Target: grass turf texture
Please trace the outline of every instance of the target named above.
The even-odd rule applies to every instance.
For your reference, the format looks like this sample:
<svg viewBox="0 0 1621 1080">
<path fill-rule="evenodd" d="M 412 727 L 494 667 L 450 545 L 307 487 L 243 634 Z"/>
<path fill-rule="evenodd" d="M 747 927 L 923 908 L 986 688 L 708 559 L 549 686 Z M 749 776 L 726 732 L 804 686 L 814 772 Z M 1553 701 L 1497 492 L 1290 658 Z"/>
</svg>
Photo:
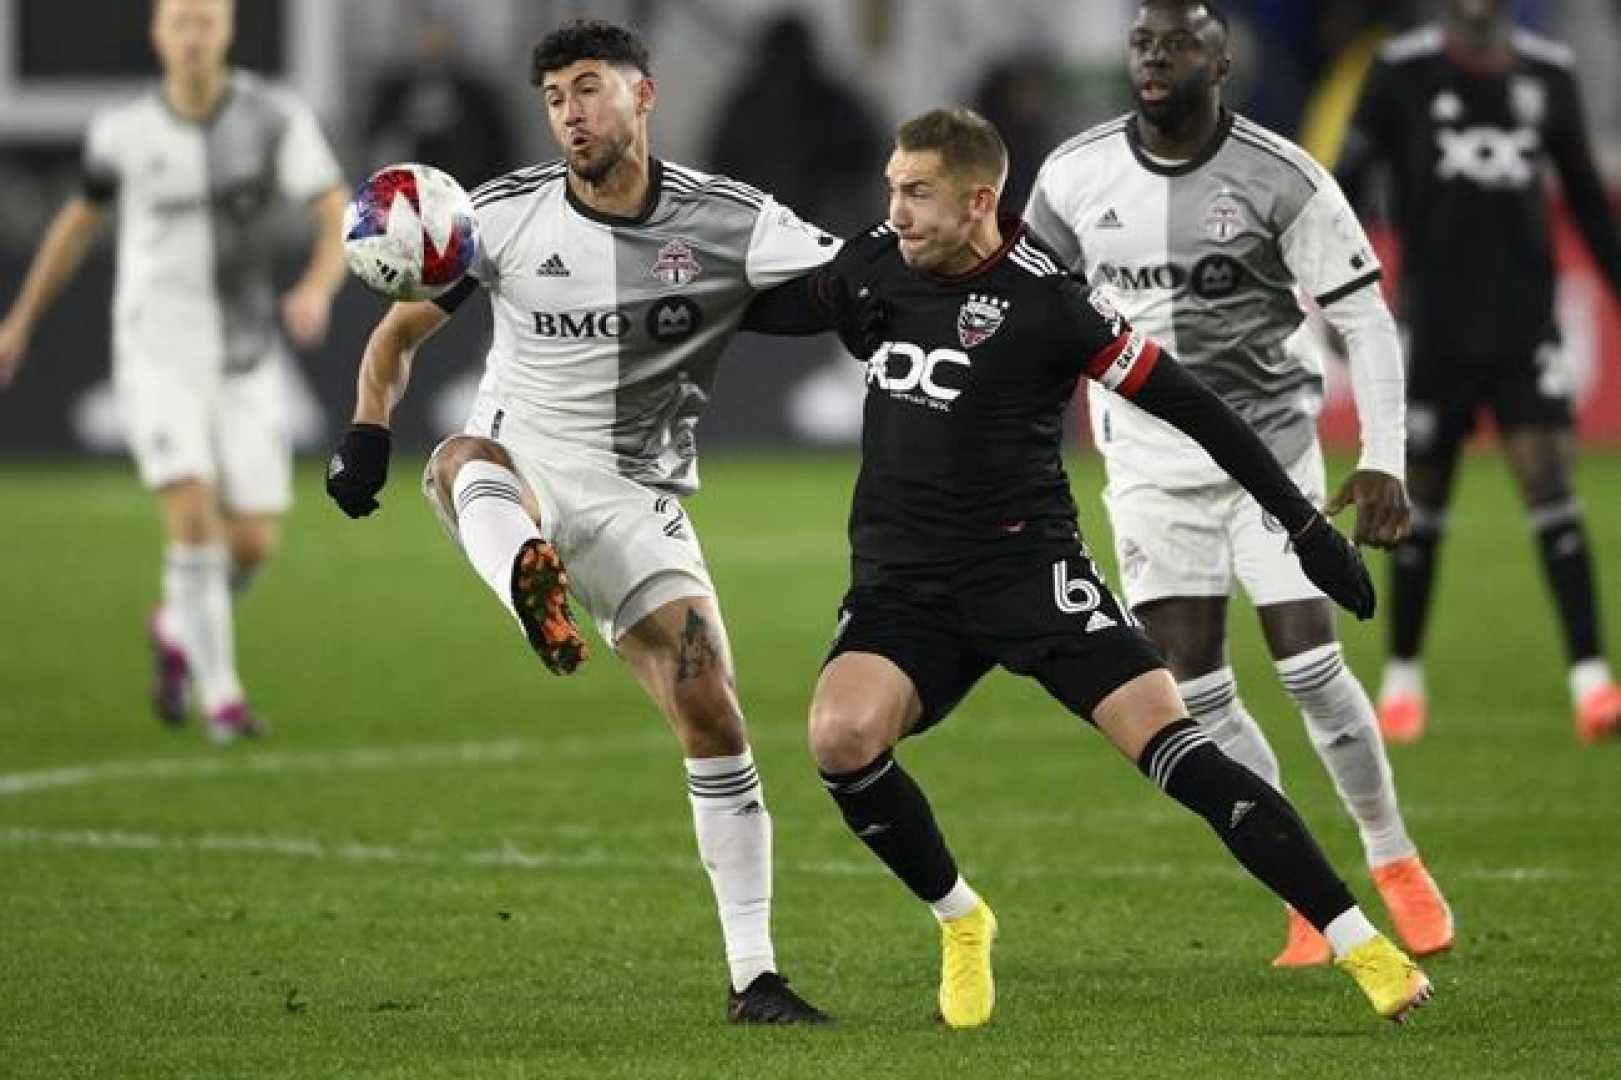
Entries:
<svg viewBox="0 0 1621 1080">
<path fill-rule="evenodd" d="M 709 1077 L 1180 1075 L 1377 1076 L 1602 1075 L 1621 1057 L 1616 1025 L 1619 748 L 1579 749 L 1572 738 L 1559 646 L 1527 529 L 1499 460 L 1473 458 L 1462 477 L 1431 636 L 1431 735 L 1393 754 L 1409 823 L 1460 920 L 1460 949 L 1427 965 L 1439 995 L 1405 1030 L 1378 1021 L 1341 974 L 1269 970 L 1285 926 L 1280 906 L 1234 868 L 1213 836 L 1029 683 L 993 674 L 939 732 L 904 748 L 969 874 L 1000 913 L 999 1013 L 983 1032 L 948 1034 L 931 1021 L 938 957 L 933 921 L 842 827 L 803 750 L 803 712 L 844 582 L 842 523 L 854 463 L 843 457 L 711 459 L 694 512 L 722 595 L 777 833 L 778 956 L 799 990 L 840 1017 L 831 1030 L 774 1031 L 727 1028 L 718 926 L 694 851 L 678 753 L 656 714 L 604 650 L 571 680 L 547 676 L 412 492 L 413 463 L 398 461 L 383 513 L 359 524 L 339 517 L 307 468 L 283 554 L 239 609 L 243 675 L 274 734 L 264 745 L 209 748 L 195 730 L 163 732 L 148 713 L 142 622 L 156 594 L 159 538 L 153 507 L 124 467 L 0 466 L 6 556 L 0 574 L 0 1076 Z M 1280 750 L 1288 789 L 1375 920 L 1385 922 L 1348 824 L 1262 651 L 1248 609 L 1236 608 L 1233 653 L 1246 699 Z M 1621 632 L 1621 458 L 1590 456 L 1581 470 L 1613 636 Z M 1357 672 L 1375 680 L 1383 624 L 1342 625 Z M 1074 467 L 1084 524 L 1106 549 L 1095 461 Z"/>
</svg>

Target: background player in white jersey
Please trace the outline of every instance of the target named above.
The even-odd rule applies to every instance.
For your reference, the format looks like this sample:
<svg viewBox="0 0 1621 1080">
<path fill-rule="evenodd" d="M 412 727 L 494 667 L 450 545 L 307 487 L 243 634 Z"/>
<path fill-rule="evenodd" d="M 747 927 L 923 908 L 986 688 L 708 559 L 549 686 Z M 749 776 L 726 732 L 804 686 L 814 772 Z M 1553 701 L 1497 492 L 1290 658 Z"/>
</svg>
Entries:
<svg viewBox="0 0 1621 1080">
<path fill-rule="evenodd" d="M 1030 224 L 1140 328 L 1173 351 L 1251 425 L 1300 485 L 1319 502 L 1324 494 L 1324 465 L 1314 425 L 1322 394 L 1322 371 L 1293 347 L 1304 317 L 1293 290 L 1308 292 L 1347 341 L 1364 445 L 1360 464 L 1325 508 L 1328 513 L 1356 504 L 1356 540 L 1389 547 L 1406 531 L 1400 350 L 1395 326 L 1378 292 L 1379 265 L 1334 180 L 1297 147 L 1223 108 L 1219 91 L 1230 67 L 1225 19 L 1198 0 L 1148 0 L 1139 9 L 1128 39 L 1128 66 L 1137 105 L 1135 113 L 1084 133 L 1054 151 L 1042 168 L 1027 214 Z M 1301 572 L 1282 529 L 1191 440 L 1117 396 L 1093 389 L 1094 436 L 1107 461 L 1107 499 L 1127 599 L 1153 639 L 1164 649 L 1190 711 L 1223 749 L 1277 786 L 1278 759 L 1240 700 L 1226 652 L 1226 606 L 1236 578 L 1255 604 L 1282 682 L 1301 710 L 1312 742 L 1359 829 L 1372 875 L 1404 941 L 1420 956 L 1451 947 L 1452 915 L 1406 832 L 1371 701 L 1343 660 L 1331 604 Z M 1327 963 L 1331 952 L 1321 936 L 1293 910 L 1279 966 Z"/>
<path fill-rule="evenodd" d="M 270 214 L 276 194 L 311 207 L 317 226 L 308 268 L 279 304 L 280 321 L 296 345 L 311 347 L 325 338 L 332 297 L 345 278 L 340 238 L 344 198 L 339 168 L 308 106 L 254 76 L 226 66 L 235 10 L 230 0 L 155 0 L 150 33 L 163 73 L 158 89 L 95 117 L 86 139 L 84 191 L 66 203 L 48 230 L 12 309 L 0 327 L 0 386 L 15 376 L 38 320 L 77 269 L 108 209 L 116 205 L 119 220 L 113 326 L 114 382 L 142 481 L 158 495 L 166 536 L 162 602 L 149 627 L 155 655 L 154 704 L 164 721 L 179 724 L 187 715 L 188 677 L 194 682 L 210 735 L 221 740 L 260 733 L 237 674 L 231 603 L 279 542 L 279 519 L 291 503 L 291 457 L 281 401 L 284 357 L 271 278 Z"/>
<path fill-rule="evenodd" d="M 666 716 L 683 750 L 699 851 L 717 897 L 731 977 L 729 1016 L 736 1022 L 818 1022 L 827 1018 L 796 995 L 777 973 L 770 933 L 771 829 L 735 689 L 728 639 L 697 537 L 678 500 L 698 487 L 694 430 L 722 350 L 758 295 L 829 260 L 839 244 L 756 189 L 658 160 L 649 151 L 648 119 L 657 99 L 646 47 L 631 30 L 606 22 L 579 20 L 564 24 L 534 49 L 532 79 L 565 158 L 498 178 L 474 192 L 482 251 L 467 280 L 437 302 L 395 304 L 374 331 L 362 360 L 354 422 L 334 456 L 328 489 L 351 517 L 370 513 L 386 478 L 389 414 L 404 392 L 414 352 L 478 286 L 489 291 L 495 334 L 479 396 L 467 428 L 435 450 L 424 476 L 426 495 L 479 574 L 516 618 L 540 657 L 554 672 L 571 673 L 587 653 L 565 602 L 570 589 Z"/>
</svg>

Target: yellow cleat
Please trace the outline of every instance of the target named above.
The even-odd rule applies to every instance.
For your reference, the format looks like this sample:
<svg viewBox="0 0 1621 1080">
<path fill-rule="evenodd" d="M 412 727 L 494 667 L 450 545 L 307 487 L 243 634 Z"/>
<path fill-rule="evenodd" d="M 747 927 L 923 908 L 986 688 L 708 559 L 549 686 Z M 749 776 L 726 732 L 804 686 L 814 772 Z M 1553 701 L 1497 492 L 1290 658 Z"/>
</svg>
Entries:
<svg viewBox="0 0 1621 1080">
<path fill-rule="evenodd" d="M 994 1008 L 995 990 L 991 962 L 991 950 L 998 928 L 997 920 L 984 900 L 980 899 L 975 909 L 963 917 L 942 922 L 942 964 L 939 1000 L 940 1017 L 950 1028 L 963 1029 L 981 1026 L 988 1021 Z"/>
<path fill-rule="evenodd" d="M 1336 961 L 1336 965 L 1352 977 L 1381 1016 L 1399 1023 L 1431 997 L 1434 991 L 1431 983 L 1418 966 L 1381 934 L 1353 949 Z"/>
</svg>

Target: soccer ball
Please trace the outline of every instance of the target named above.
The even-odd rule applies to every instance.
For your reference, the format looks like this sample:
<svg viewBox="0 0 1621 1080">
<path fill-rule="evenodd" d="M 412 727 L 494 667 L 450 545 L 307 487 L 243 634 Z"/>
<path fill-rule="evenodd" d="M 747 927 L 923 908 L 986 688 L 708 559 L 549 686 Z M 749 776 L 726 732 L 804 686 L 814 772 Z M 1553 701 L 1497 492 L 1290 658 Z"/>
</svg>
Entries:
<svg viewBox="0 0 1621 1080">
<path fill-rule="evenodd" d="M 479 241 L 476 216 L 470 197 L 452 176 L 427 164 L 409 163 L 388 166 L 374 173 L 357 188 L 346 209 L 343 227 L 345 258 L 350 271 L 373 291 L 396 301 L 432 300 L 460 281 L 476 257 Z"/>
</svg>

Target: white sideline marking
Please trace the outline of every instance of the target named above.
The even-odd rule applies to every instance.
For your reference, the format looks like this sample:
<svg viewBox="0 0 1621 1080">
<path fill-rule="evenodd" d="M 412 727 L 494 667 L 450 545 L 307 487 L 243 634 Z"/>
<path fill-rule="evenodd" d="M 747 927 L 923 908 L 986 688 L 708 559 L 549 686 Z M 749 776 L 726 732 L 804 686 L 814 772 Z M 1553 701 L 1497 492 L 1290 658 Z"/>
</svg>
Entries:
<svg viewBox="0 0 1621 1080">
<path fill-rule="evenodd" d="M 626 857 L 599 846 L 571 852 L 530 850 L 506 840 L 491 848 L 460 852 L 443 852 L 407 847 L 252 834 L 206 834 L 191 836 L 112 829 L 56 829 L 20 826 L 0 827 L 0 845 L 13 848 L 62 848 L 121 851 L 175 851 L 270 855 L 295 859 L 359 864 L 448 865 L 544 872 L 603 870 L 692 874 L 699 866 L 696 856 Z M 1236 878 L 1243 875 L 1237 867 L 1200 861 L 1123 864 L 1021 864 L 1001 870 L 1004 879 L 1045 878 L 1112 880 L 1156 880 L 1168 878 Z M 1445 879 L 1519 884 L 1557 882 L 1604 882 L 1617 880 L 1619 875 L 1579 872 L 1549 867 L 1463 867 L 1448 867 Z M 778 860 L 781 871 L 824 877 L 860 877 L 887 873 L 876 860 Z"/>
<path fill-rule="evenodd" d="M 669 735 L 651 731 L 634 736 L 572 737 L 552 741 L 510 740 L 308 752 L 272 751 L 239 754 L 227 753 L 180 758 L 118 761 L 0 774 L 0 797 L 20 795 L 45 790 L 78 787 L 119 780 L 155 781 L 246 774 L 276 775 L 293 773 L 359 771 L 421 766 L 502 764 L 541 758 L 589 756 L 604 753 L 640 751 L 669 745 Z"/>
</svg>

